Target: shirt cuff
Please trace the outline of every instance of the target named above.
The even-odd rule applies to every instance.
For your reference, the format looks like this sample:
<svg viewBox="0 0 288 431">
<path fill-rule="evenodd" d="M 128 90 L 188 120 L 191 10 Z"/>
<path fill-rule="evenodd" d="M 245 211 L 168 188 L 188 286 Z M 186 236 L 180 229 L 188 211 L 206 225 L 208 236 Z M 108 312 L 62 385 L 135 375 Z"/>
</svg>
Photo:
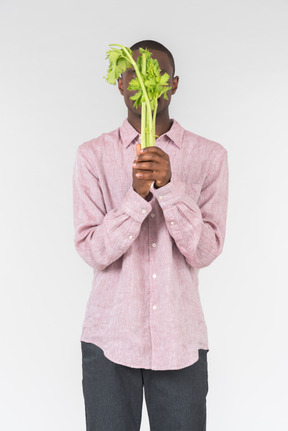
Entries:
<svg viewBox="0 0 288 431">
<path fill-rule="evenodd" d="M 150 193 L 146 196 L 146 199 L 142 198 L 133 188 L 131 185 L 121 205 L 124 212 L 130 216 L 135 220 L 142 223 L 143 221 L 151 211 L 152 207 L 147 198 L 150 200 L 148 197 Z"/>
<path fill-rule="evenodd" d="M 185 185 L 183 182 L 175 180 L 176 179 L 171 178 L 170 183 L 169 181 L 166 185 L 156 189 L 153 184 L 153 194 L 156 198 L 163 209 L 166 207 L 172 206 L 174 204 L 181 201 L 185 193 Z"/>
</svg>

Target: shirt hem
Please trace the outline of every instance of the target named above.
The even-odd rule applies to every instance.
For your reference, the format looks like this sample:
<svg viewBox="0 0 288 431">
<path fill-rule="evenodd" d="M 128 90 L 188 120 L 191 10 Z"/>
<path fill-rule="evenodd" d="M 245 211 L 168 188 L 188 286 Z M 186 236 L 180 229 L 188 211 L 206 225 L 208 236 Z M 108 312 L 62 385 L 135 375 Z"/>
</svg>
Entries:
<svg viewBox="0 0 288 431">
<path fill-rule="evenodd" d="M 199 360 L 199 350 L 202 349 L 209 351 L 208 346 L 204 346 L 202 345 L 195 349 L 194 354 L 191 355 L 189 360 L 174 364 L 170 365 L 158 365 L 152 366 L 145 363 L 139 363 L 131 361 L 125 361 L 116 357 L 105 349 L 101 342 L 96 341 L 81 335 L 80 341 L 82 341 L 94 344 L 102 350 L 105 357 L 114 363 L 132 368 L 143 369 L 147 369 L 156 371 L 179 370 L 188 367 L 192 365 Z"/>
</svg>

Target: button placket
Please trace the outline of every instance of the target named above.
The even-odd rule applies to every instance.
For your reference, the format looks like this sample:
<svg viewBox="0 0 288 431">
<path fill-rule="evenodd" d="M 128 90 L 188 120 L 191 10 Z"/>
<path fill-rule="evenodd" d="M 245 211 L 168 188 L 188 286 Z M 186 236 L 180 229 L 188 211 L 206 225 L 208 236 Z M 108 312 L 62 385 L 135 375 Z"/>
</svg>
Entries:
<svg viewBox="0 0 288 431">
<path fill-rule="evenodd" d="M 150 305 L 152 313 L 156 311 L 158 308 L 157 303 L 158 299 L 157 280 L 156 282 L 157 274 L 158 273 L 152 272 L 156 269 L 154 266 L 154 262 L 153 257 L 150 262 L 151 277 L 150 300 Z M 151 248 L 156 250 L 157 244 L 156 242 L 152 242 L 155 237 L 156 233 L 156 229 L 154 221 L 151 220 L 150 224 L 149 222 L 150 227 L 149 232 L 149 236 L 148 240 Z M 152 317 L 153 315 L 150 317 L 152 318 L 151 327 L 151 334 L 152 340 L 154 337 L 154 326 L 153 322 L 154 318 Z M 154 219 L 156 215 L 153 211 L 150 214 L 151 218 Z M 157 325 L 157 321 L 155 321 L 155 325 Z M 151 256 L 153 256 L 152 252 L 151 250 Z M 157 317 L 156 316 L 155 314 L 155 320 Z"/>
</svg>

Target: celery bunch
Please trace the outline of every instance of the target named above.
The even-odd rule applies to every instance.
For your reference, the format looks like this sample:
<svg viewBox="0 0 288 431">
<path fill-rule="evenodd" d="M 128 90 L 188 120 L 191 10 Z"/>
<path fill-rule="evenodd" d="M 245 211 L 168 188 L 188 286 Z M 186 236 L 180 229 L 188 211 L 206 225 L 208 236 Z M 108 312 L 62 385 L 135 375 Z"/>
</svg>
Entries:
<svg viewBox="0 0 288 431">
<path fill-rule="evenodd" d="M 117 44 L 111 44 L 108 46 L 120 48 L 113 48 L 106 53 L 106 57 L 109 61 L 109 67 L 105 78 L 108 83 L 115 85 L 121 74 L 129 68 L 133 68 L 136 73 L 136 77 L 130 80 L 128 90 L 137 92 L 129 98 L 134 101 L 134 107 L 141 106 L 141 148 L 155 145 L 156 133 L 155 135 L 156 120 L 156 116 L 158 104 L 158 98 L 163 95 L 166 100 L 168 99 L 167 92 L 173 87 L 168 87 L 168 82 L 170 77 L 168 73 L 161 74 L 161 70 L 157 59 L 152 58 L 152 53 L 148 49 L 139 48 L 139 53 L 136 63 L 132 57 L 133 53 L 131 49 Z"/>
</svg>

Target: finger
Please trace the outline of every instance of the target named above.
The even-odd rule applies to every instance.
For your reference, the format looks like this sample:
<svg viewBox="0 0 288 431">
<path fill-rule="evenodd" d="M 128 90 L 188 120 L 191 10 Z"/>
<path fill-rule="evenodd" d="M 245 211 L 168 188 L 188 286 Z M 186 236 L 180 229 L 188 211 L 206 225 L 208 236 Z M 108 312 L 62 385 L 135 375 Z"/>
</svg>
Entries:
<svg viewBox="0 0 288 431">
<path fill-rule="evenodd" d="M 142 172 L 138 172 L 134 175 L 139 179 L 146 180 L 153 180 L 153 182 L 155 178 L 154 178 L 155 176 L 154 172 L 150 171 L 140 171 Z"/>
<path fill-rule="evenodd" d="M 140 154 L 141 148 L 141 144 L 139 143 L 137 144 L 136 145 L 136 153 L 138 157 Z"/>
<path fill-rule="evenodd" d="M 158 153 L 154 152 L 147 152 L 149 151 L 142 153 L 137 157 L 137 163 L 140 162 L 149 162 L 147 161 L 158 163 L 163 163 L 164 161 L 166 162 L 169 160 L 165 158 Z"/>
<path fill-rule="evenodd" d="M 141 150 L 140 154 L 144 154 L 148 152 L 158 154 L 163 157 L 166 158 L 168 158 L 169 157 L 167 153 L 165 152 L 159 147 L 155 145 L 156 146 L 150 146 L 145 148 Z"/>
<path fill-rule="evenodd" d="M 144 170 L 152 171 L 156 171 L 160 170 L 160 164 L 156 162 L 150 162 L 152 161 L 146 162 L 144 162 L 138 163 L 138 160 L 136 164 L 136 161 L 132 166 L 133 168 L 137 170 L 137 169 Z"/>
<path fill-rule="evenodd" d="M 137 171 L 136 172 L 136 176 L 138 179 L 145 180 L 150 180 L 157 181 L 157 184 L 160 185 L 163 183 L 164 179 L 165 179 L 160 171 L 146 171 L 141 170 Z"/>
</svg>

